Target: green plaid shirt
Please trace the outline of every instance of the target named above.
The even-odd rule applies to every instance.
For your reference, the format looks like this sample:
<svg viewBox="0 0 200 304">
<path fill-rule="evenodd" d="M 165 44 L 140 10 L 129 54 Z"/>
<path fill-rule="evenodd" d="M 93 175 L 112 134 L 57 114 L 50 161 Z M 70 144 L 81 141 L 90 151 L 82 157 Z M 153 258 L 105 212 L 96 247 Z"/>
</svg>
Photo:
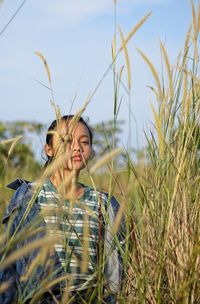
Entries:
<svg viewBox="0 0 200 304">
<path fill-rule="evenodd" d="M 49 179 L 47 180 L 40 191 L 38 197 L 38 202 L 41 208 L 47 228 L 49 234 L 58 235 L 58 241 L 54 246 L 66 274 L 69 274 L 68 287 L 72 290 L 79 290 L 94 286 L 96 281 L 97 259 L 98 247 L 100 235 L 99 213 L 100 213 L 99 195 L 101 195 L 101 202 L 105 202 L 104 194 L 100 193 L 89 187 L 84 186 L 84 193 L 81 198 L 72 202 L 66 199 L 62 199 L 54 186 Z"/>
</svg>

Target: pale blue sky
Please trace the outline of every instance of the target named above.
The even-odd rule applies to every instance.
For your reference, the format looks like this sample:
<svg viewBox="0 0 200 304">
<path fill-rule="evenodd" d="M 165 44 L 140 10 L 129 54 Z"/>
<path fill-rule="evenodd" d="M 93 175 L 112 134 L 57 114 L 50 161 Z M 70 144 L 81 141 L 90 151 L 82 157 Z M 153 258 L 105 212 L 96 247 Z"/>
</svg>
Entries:
<svg viewBox="0 0 200 304">
<path fill-rule="evenodd" d="M 111 61 L 111 43 L 114 31 L 114 11 L 113 0 L 27 0 L 22 9 L 7 29 L 0 37 L 0 98 L 1 102 L 0 119 L 5 121 L 23 119 L 32 121 L 33 120 L 49 123 L 54 119 L 54 111 L 50 103 L 50 96 L 49 91 L 36 82 L 34 78 L 48 85 L 47 77 L 42 63 L 34 52 L 39 51 L 46 57 L 51 71 L 55 100 L 60 107 L 63 114 L 68 113 L 71 107 L 71 102 L 76 94 L 73 112 L 79 109 L 88 95 L 92 92 Z M 148 69 L 138 54 L 135 48 L 140 48 L 152 61 L 160 69 L 160 60 L 159 39 L 164 43 L 173 64 L 184 43 L 185 35 L 191 21 L 191 9 L 189 0 L 117 0 L 117 23 L 125 34 L 129 32 L 140 19 L 150 11 L 153 13 L 133 38 L 128 47 L 132 70 L 132 110 L 136 120 L 140 145 L 143 145 L 143 129 L 147 128 L 151 117 L 149 101 L 150 101 L 149 91 L 146 85 L 152 85 L 152 78 Z M 113 117 L 113 89 L 112 72 L 110 71 L 92 100 L 85 113 L 90 119 L 91 123 L 99 122 Z M 20 0 L 5 0 L 0 8 L 0 32 L 22 2 Z M 128 98 L 126 92 L 122 89 L 123 100 L 118 118 L 128 120 Z M 132 120 L 132 142 L 136 146 L 136 125 Z M 123 56 L 119 56 L 117 67 L 125 63 Z M 125 126 L 124 137 L 126 146 L 127 134 L 127 126 Z M 121 42 L 118 35 L 118 47 Z M 123 80 L 126 84 L 126 75 Z M 194 2 L 199 4 L 199 0 Z"/>
</svg>

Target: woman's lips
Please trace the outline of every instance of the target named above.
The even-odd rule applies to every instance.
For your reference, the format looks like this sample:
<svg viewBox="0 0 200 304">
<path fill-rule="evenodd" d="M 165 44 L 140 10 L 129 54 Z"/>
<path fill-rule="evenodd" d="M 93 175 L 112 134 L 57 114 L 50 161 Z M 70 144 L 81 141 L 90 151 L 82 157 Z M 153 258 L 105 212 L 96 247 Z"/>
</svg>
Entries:
<svg viewBox="0 0 200 304">
<path fill-rule="evenodd" d="M 81 155 L 77 155 L 73 156 L 73 161 L 82 161 L 82 159 Z"/>
</svg>

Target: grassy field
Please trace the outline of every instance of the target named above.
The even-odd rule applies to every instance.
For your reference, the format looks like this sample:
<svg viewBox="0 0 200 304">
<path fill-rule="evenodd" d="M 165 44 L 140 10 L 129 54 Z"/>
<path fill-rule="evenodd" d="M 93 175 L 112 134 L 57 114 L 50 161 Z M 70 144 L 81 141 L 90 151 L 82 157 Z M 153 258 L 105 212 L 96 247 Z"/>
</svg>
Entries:
<svg viewBox="0 0 200 304">
<path fill-rule="evenodd" d="M 122 255 L 125 276 L 119 296 L 119 303 L 159 303 L 163 304 L 176 303 L 192 304 L 200 302 L 200 177 L 200 90 L 199 51 L 200 9 L 196 11 L 192 1 L 192 24 L 186 35 L 185 44 L 179 56 L 176 64 L 172 66 L 166 50 L 162 42 L 160 45 L 163 61 L 164 76 L 157 72 L 147 55 L 140 51 L 141 55 L 153 76 L 155 85 L 152 90 L 155 94 L 156 107 L 152 106 L 154 129 L 146 134 L 147 144 L 141 162 L 133 162 L 130 157 L 129 151 L 125 151 L 126 155 L 126 164 L 122 170 L 117 172 L 111 156 L 103 159 L 99 165 L 107 163 L 107 172 L 97 174 L 95 170 L 86 170 L 82 177 L 83 181 L 115 195 L 120 203 L 120 210 L 113 229 L 116 233 L 120 226 L 120 220 L 124 216 L 126 228 L 125 245 L 122 249 L 118 243 L 119 250 Z M 117 94 L 120 83 L 120 73 L 117 72 L 115 64 L 118 54 L 124 51 L 127 67 L 128 81 L 131 73 L 127 48 L 127 44 L 136 31 L 148 17 L 147 15 L 125 38 L 121 32 L 122 46 L 117 50 L 113 45 L 113 62 L 111 67 L 114 71 L 115 78 L 114 85 L 115 89 L 114 114 L 113 120 L 117 125 L 117 113 L 120 108 L 117 98 Z M 30 245 L 19 252 L 10 253 L 10 249 L 20 240 L 34 232 L 29 226 L 28 229 L 12 239 L 12 242 L 3 247 L 4 235 L 3 231 L 0 237 L 1 247 L 1 267 L 6 267 L 9 263 L 18 259 L 20 255 L 26 254 L 34 249 Z M 54 241 L 44 238 L 41 243 L 34 245 L 41 248 L 40 258 L 27 269 L 26 279 L 30 278 L 35 266 L 44 261 Z M 33 304 L 41 293 L 49 289 L 50 282 L 41 282 L 41 288 L 33 291 Z M 6 169 L 7 175 L 1 182 L 1 191 L 5 189 L 5 184 L 13 178 L 8 166 Z M 4 192 L 4 204 L 10 196 L 10 192 Z M 38 174 L 29 173 L 31 179 L 38 177 Z M 100 280 L 98 288 L 100 289 L 104 282 Z M 67 294 L 65 294 L 62 303 L 67 300 Z M 47 64 L 46 69 L 50 79 L 50 74 Z M 131 82 L 127 85 L 131 91 Z M 23 296 L 20 303 L 25 303 Z M 0 290 L 4 290 L 5 286 L 1 286 Z M 101 267 L 97 270 L 101 272 Z M 100 298 L 99 303 L 103 303 Z"/>
</svg>

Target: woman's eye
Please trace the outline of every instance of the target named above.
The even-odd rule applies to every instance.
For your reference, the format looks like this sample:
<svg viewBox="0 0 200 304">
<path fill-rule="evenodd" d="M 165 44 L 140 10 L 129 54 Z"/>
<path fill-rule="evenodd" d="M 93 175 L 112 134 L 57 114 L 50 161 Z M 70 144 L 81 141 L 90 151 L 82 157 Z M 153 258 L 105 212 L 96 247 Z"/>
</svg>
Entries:
<svg viewBox="0 0 200 304">
<path fill-rule="evenodd" d="M 64 136 L 60 136 L 60 143 L 67 143 L 71 144 L 72 143 L 72 139 L 68 137 Z"/>
<path fill-rule="evenodd" d="M 60 142 L 63 143 L 65 142 L 65 138 L 61 136 L 60 138 Z"/>
<path fill-rule="evenodd" d="M 90 144 L 89 143 L 89 141 L 81 141 L 81 144 L 86 145 Z"/>
<path fill-rule="evenodd" d="M 70 138 L 68 138 L 66 142 L 69 144 L 71 144 L 72 143 L 72 139 Z"/>
</svg>

